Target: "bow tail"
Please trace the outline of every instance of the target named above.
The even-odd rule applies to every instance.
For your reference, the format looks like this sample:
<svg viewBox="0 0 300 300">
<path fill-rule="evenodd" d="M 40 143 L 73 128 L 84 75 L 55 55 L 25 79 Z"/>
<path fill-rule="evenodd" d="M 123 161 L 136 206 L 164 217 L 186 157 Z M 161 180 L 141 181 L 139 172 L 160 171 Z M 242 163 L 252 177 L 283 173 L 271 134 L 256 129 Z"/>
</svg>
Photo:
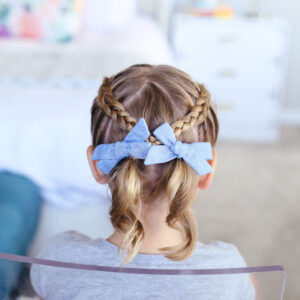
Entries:
<svg viewBox="0 0 300 300">
<path fill-rule="evenodd" d="M 193 148 L 193 155 L 197 156 L 198 155 L 201 153 L 202 157 L 207 160 L 212 160 L 213 158 L 213 153 L 211 144 L 208 142 L 196 142 L 191 144 Z"/>
<path fill-rule="evenodd" d="M 97 164 L 96 166 L 104 173 L 106 174 L 106 175 L 110 173 L 110 172 L 113 168 L 119 161 L 120 160 L 100 160 Z"/>
<path fill-rule="evenodd" d="M 199 176 L 205 175 L 209 173 L 213 172 L 213 168 L 211 166 L 207 161 L 206 159 L 202 158 L 195 159 L 191 160 L 187 157 L 183 157 L 186 162 L 194 169 Z"/>
<path fill-rule="evenodd" d="M 94 150 L 92 156 L 92 160 L 109 159 L 111 159 L 114 152 L 114 144 L 99 144 Z"/>
</svg>

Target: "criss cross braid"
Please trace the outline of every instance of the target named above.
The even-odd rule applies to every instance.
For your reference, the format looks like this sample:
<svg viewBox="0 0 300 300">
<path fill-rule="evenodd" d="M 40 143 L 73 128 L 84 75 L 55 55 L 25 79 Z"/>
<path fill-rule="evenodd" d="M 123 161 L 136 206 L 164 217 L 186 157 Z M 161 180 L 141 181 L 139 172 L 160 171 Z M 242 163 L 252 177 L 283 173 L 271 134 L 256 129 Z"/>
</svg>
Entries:
<svg viewBox="0 0 300 300">
<path fill-rule="evenodd" d="M 125 109 L 123 105 L 114 95 L 111 89 L 111 78 L 104 77 L 102 84 L 98 91 L 97 102 L 100 108 L 104 111 L 106 115 L 117 121 L 123 129 L 130 131 L 134 127 L 137 122 L 136 118 L 132 117 Z M 179 136 L 183 132 L 187 131 L 192 127 L 196 125 L 200 124 L 205 121 L 209 113 L 210 103 L 210 94 L 202 84 L 198 84 L 199 95 L 195 104 L 190 111 L 185 117 L 180 120 L 174 122 L 171 126 L 174 132 L 175 136 Z M 154 145 L 162 144 L 156 137 L 151 134 L 146 141 Z"/>
</svg>

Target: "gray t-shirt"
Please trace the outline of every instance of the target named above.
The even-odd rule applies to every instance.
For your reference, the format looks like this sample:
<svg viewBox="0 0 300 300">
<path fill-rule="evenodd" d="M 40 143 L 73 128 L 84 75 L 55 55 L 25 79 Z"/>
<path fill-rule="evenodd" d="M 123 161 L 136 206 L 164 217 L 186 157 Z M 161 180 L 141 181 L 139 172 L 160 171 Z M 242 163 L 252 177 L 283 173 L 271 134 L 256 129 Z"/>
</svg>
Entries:
<svg viewBox="0 0 300 300">
<path fill-rule="evenodd" d="M 211 275 L 156 275 L 116 273 L 108 272 L 70 269 L 40 265 L 32 265 L 30 274 L 32 285 L 37 293 L 46 300 L 87 299 L 114 299 L 183 299 L 187 300 L 192 299 L 214 300 L 218 299 L 227 300 L 255 300 L 255 291 L 249 274 Z M 38 258 L 77 263 L 121 267 L 123 249 L 120 250 L 121 257 L 118 256 L 118 247 L 102 238 L 94 240 L 75 231 L 69 231 L 57 235 L 51 239 Z M 219 241 L 214 241 L 209 244 L 204 244 L 198 241 L 194 253 L 184 261 L 172 261 L 159 254 L 138 254 L 124 267 L 139 268 L 168 269 L 201 269 L 247 267 L 245 261 L 238 250 L 234 245 Z"/>
</svg>

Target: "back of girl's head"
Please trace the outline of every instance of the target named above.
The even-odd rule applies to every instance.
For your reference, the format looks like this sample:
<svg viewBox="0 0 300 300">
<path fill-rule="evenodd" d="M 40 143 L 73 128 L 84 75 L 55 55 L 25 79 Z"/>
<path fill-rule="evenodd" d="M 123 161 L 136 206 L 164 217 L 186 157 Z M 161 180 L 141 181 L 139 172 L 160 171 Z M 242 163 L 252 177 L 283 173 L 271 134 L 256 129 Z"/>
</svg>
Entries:
<svg viewBox="0 0 300 300">
<path fill-rule="evenodd" d="M 109 78 L 105 77 L 92 106 L 91 113 L 92 118 L 91 123 L 93 146 L 120 141 L 124 138 L 140 118 L 144 118 L 151 134 L 147 140 L 153 144 L 161 144 L 151 133 L 164 122 L 168 122 L 173 129 L 176 139 L 186 143 L 199 142 L 210 142 L 214 147 L 218 134 L 218 121 L 215 108 L 210 99 L 210 94 L 203 85 L 196 82 L 185 73 L 173 67 L 166 65 L 153 65 L 141 64 L 132 66 Z M 164 256 L 172 260 L 183 260 L 190 256 L 195 248 L 198 237 L 196 223 L 190 206 L 196 198 L 197 184 L 195 171 L 182 159 L 175 159 L 165 163 L 149 165 L 145 165 L 143 159 L 137 159 L 133 157 L 125 157 L 111 171 L 108 176 L 108 182 L 112 195 L 112 205 L 110 211 L 111 222 L 115 230 L 125 233 L 122 247 L 128 255 L 122 264 L 128 263 L 138 252 L 139 247 L 145 235 L 140 216 L 144 204 L 168 199 L 170 206 L 170 210 L 166 220 L 168 225 L 181 231 L 183 235 L 183 243 L 173 247 L 159 248 Z"/>
</svg>

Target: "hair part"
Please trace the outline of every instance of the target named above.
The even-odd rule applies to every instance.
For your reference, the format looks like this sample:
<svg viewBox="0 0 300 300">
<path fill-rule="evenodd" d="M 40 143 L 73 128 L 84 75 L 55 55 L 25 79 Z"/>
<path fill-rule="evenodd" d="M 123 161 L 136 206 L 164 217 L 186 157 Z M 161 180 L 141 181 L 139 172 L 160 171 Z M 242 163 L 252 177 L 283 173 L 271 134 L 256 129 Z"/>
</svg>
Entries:
<svg viewBox="0 0 300 300">
<path fill-rule="evenodd" d="M 150 133 L 163 123 L 168 122 L 171 126 L 177 139 L 185 143 L 200 142 L 210 142 L 214 148 L 218 135 L 219 125 L 215 107 L 211 101 L 210 93 L 206 89 L 204 85 L 196 82 L 186 73 L 168 65 L 158 65 L 138 64 L 127 68 L 114 76 L 104 78 L 91 109 L 91 126 L 93 146 L 120 141 L 124 138 L 140 118 L 144 118 L 148 126 Z M 125 233 L 122 243 L 123 250 L 129 255 L 123 260 L 122 265 L 128 263 L 137 254 L 145 234 L 143 225 L 139 219 L 143 204 L 165 197 L 169 198 L 170 210 L 165 222 L 171 227 L 180 231 L 184 237 L 184 242 L 173 247 L 165 247 L 159 249 L 164 256 L 172 260 L 182 260 L 188 258 L 193 252 L 198 238 L 196 222 L 191 206 L 196 196 L 197 185 L 195 172 L 183 159 L 175 159 L 165 163 L 150 165 L 145 165 L 143 159 L 137 159 L 133 157 L 128 157 L 123 159 L 113 168 L 108 176 L 108 183 L 112 193 L 112 204 L 109 212 L 111 222 L 115 230 Z M 156 144 L 162 144 L 151 133 L 146 141 Z"/>
</svg>

